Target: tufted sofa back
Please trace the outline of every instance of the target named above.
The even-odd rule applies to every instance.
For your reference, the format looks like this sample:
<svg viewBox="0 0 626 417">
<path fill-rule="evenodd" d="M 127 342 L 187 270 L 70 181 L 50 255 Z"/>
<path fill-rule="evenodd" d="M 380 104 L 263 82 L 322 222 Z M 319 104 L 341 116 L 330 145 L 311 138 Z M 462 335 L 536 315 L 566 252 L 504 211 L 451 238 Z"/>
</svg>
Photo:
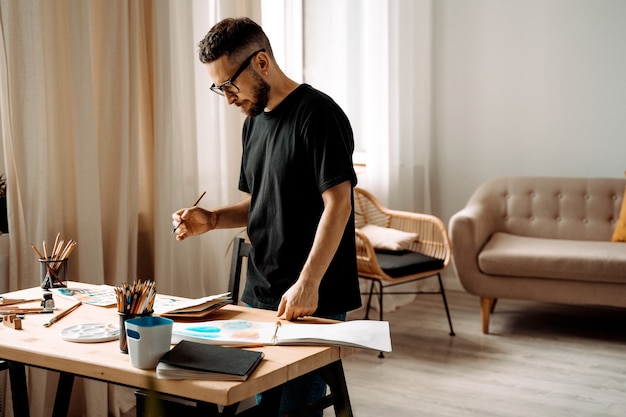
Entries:
<svg viewBox="0 0 626 417">
<path fill-rule="evenodd" d="M 495 231 L 504 232 L 519 235 L 546 238 L 581 240 L 609 241 L 619 215 L 626 184 L 626 179 L 618 178 L 531 177 L 505 177 L 491 180 L 481 185 L 470 198 L 467 205 L 488 213 L 489 222 L 494 222 Z"/>
</svg>

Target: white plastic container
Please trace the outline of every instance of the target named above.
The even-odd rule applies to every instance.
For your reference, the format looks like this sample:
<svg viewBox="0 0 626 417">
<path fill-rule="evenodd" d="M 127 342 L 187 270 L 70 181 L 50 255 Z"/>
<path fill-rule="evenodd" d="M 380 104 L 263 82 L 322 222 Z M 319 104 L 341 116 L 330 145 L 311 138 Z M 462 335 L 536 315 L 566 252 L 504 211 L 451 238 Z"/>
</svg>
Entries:
<svg viewBox="0 0 626 417">
<path fill-rule="evenodd" d="M 150 316 L 127 319 L 125 324 L 128 343 L 128 347 L 131 364 L 135 367 L 142 369 L 155 369 L 161 356 L 165 353 L 170 350 L 173 322 L 173 320 L 166 318 Z"/>
</svg>

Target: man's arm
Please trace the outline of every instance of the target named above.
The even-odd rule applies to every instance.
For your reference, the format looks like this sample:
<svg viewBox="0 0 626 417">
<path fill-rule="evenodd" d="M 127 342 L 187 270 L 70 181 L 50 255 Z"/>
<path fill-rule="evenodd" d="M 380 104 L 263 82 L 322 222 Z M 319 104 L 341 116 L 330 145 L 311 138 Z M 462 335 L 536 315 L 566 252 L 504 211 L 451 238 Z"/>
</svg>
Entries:
<svg viewBox="0 0 626 417">
<path fill-rule="evenodd" d="M 179 225 L 176 231 L 176 239 L 180 241 L 188 237 L 199 235 L 218 228 L 228 228 L 243 227 L 247 225 L 247 219 L 250 206 L 250 196 L 233 205 L 215 210 L 208 210 L 198 207 L 181 209 L 172 214 L 172 222 L 174 226 Z"/>
<path fill-rule="evenodd" d="M 338 248 L 351 213 L 351 194 L 352 186 L 350 181 L 346 181 L 327 190 L 322 194 L 324 209 L 315 236 L 312 248 L 297 281 L 283 296 L 276 315 L 288 320 L 294 320 L 300 317 L 312 315 L 318 307 L 319 289 L 320 283 Z"/>
</svg>

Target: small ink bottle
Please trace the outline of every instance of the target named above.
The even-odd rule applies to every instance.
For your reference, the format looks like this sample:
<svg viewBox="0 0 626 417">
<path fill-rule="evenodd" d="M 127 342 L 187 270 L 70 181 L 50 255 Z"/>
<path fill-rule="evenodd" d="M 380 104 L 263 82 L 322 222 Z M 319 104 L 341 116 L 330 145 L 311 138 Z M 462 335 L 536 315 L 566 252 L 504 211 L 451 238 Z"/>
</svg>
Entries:
<svg viewBox="0 0 626 417">
<path fill-rule="evenodd" d="M 42 298 L 41 305 L 44 309 L 50 309 L 50 310 L 55 308 L 55 302 L 54 304 L 53 294 L 49 292 L 45 292 L 47 293 L 44 293 Z"/>
</svg>

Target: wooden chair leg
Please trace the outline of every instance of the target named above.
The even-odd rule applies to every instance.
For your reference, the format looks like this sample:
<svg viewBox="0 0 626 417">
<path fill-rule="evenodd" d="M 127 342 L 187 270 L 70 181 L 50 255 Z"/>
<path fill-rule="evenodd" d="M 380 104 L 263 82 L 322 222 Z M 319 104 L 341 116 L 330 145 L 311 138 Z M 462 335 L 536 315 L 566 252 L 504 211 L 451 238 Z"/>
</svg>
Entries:
<svg viewBox="0 0 626 417">
<path fill-rule="evenodd" d="M 494 307 L 495 309 L 495 304 L 497 299 L 493 298 L 485 297 L 481 297 L 481 310 L 482 326 L 482 330 L 483 334 L 489 334 L 489 327 L 490 315 Z"/>
</svg>

